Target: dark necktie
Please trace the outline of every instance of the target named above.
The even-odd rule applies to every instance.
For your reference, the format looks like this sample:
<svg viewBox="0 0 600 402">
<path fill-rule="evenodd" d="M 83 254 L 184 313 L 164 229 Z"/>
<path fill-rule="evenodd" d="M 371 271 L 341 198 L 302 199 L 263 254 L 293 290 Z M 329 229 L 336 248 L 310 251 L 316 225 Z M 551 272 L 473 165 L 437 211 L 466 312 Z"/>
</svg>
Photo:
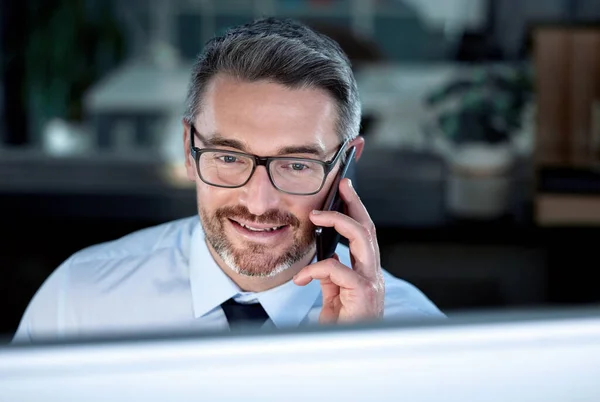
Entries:
<svg viewBox="0 0 600 402">
<path fill-rule="evenodd" d="M 245 327 L 252 326 L 256 327 L 262 325 L 269 318 L 267 313 L 263 308 L 260 303 L 244 304 L 236 302 L 232 297 L 220 305 L 221 306 L 226 316 L 231 329 L 239 329 Z"/>
</svg>

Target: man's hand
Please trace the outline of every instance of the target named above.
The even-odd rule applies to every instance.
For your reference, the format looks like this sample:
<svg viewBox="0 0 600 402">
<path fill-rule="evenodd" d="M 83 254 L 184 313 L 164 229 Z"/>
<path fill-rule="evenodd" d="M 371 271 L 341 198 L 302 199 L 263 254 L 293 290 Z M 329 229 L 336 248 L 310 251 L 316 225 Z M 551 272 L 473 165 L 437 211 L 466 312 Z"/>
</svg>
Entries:
<svg viewBox="0 0 600 402">
<path fill-rule="evenodd" d="M 342 264 L 336 255 L 332 258 L 312 264 L 304 268 L 293 278 L 296 285 L 305 286 L 313 280 L 320 280 L 323 298 L 323 307 L 319 319 L 321 323 L 353 322 L 381 318 L 383 313 L 385 287 L 380 264 L 380 255 L 374 225 L 366 209 L 348 179 L 343 179 L 340 184 L 339 191 L 347 207 L 348 216 L 334 211 L 313 211 L 310 216 L 311 221 L 317 226 L 334 227 L 336 231 L 349 240 L 352 269 Z"/>
</svg>

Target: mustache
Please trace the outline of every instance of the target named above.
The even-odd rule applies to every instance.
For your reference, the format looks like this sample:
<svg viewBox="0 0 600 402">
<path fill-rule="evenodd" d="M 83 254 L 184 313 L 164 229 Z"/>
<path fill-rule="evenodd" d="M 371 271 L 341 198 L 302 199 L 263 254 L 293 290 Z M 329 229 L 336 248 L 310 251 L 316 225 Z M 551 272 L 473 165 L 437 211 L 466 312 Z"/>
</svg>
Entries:
<svg viewBox="0 0 600 402">
<path fill-rule="evenodd" d="M 290 213 L 273 209 L 268 211 L 261 215 L 253 215 L 245 206 L 237 205 L 238 206 L 224 207 L 216 209 L 215 216 L 218 220 L 229 219 L 237 219 L 259 224 L 276 224 L 280 226 L 288 225 L 294 227 L 300 227 L 300 221 L 297 217 Z"/>
</svg>

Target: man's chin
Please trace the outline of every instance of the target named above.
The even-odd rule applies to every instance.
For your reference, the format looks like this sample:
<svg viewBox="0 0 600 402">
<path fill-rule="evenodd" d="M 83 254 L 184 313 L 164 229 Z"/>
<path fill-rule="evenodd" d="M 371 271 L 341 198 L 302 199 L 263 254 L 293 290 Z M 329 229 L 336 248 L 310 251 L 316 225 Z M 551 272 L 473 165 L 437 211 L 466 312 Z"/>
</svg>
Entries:
<svg viewBox="0 0 600 402">
<path fill-rule="evenodd" d="M 305 258 L 310 254 L 314 254 L 314 246 L 308 247 L 302 251 L 281 247 L 281 250 L 264 247 L 264 245 L 255 245 L 250 247 L 237 248 L 233 250 L 229 250 L 219 253 L 222 260 L 231 270 L 240 275 L 251 277 L 274 277 L 284 272 Z"/>
<path fill-rule="evenodd" d="M 272 254 L 263 256 L 257 255 L 253 252 L 252 257 L 248 258 L 248 253 L 233 252 L 235 253 L 224 253 L 221 257 L 227 267 L 228 267 L 237 274 L 249 277 L 273 277 L 281 273 L 290 268 L 294 263 L 290 261 L 274 261 Z"/>
</svg>

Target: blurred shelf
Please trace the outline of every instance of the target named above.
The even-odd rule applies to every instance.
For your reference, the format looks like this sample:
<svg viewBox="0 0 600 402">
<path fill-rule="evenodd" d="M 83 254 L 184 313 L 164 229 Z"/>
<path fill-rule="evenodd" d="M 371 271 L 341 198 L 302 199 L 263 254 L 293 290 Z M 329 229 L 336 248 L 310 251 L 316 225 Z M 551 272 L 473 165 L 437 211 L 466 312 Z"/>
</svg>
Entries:
<svg viewBox="0 0 600 402">
<path fill-rule="evenodd" d="M 535 222 L 541 226 L 600 226 L 600 171 L 597 164 L 588 166 L 582 165 L 565 164 L 561 165 L 545 165 L 536 167 Z"/>
<path fill-rule="evenodd" d="M 33 150 L 8 152 L 0 150 L 0 211 L 4 212 L 3 221 L 34 219 L 40 222 L 48 219 L 119 220 L 146 222 L 161 222 L 197 214 L 195 190 L 192 184 L 182 181 L 174 181 L 172 168 L 155 157 L 131 154 L 127 156 L 104 153 L 74 157 L 51 157 Z"/>
<path fill-rule="evenodd" d="M 600 226 L 600 195 L 587 195 L 575 194 L 571 195 L 565 194 L 538 194 L 536 197 L 536 222 L 541 226 L 587 226 L 596 227 Z"/>
<path fill-rule="evenodd" d="M 193 186 L 184 180 L 176 180 L 173 167 L 165 163 L 155 156 L 140 154 L 122 155 L 107 153 L 66 157 L 53 157 L 34 150 L 14 151 L 0 150 L 0 194 L 14 193 L 25 194 L 29 193 L 44 194 L 106 194 L 117 195 L 194 194 Z"/>
</svg>

